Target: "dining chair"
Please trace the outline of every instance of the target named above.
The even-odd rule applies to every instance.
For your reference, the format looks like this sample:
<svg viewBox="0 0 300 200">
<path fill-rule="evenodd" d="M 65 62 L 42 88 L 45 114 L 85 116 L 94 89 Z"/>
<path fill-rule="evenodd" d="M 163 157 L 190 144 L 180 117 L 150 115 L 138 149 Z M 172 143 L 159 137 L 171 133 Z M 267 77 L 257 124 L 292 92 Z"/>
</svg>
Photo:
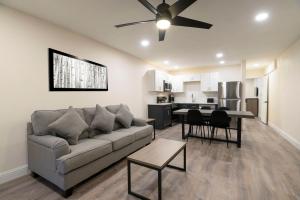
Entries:
<svg viewBox="0 0 300 200">
<path fill-rule="evenodd" d="M 230 119 L 227 113 L 223 110 L 215 110 L 217 111 L 213 111 L 211 117 L 210 125 L 212 128 L 211 136 L 210 141 L 210 145 L 211 143 L 211 142 L 214 137 L 215 130 L 216 128 L 220 128 L 225 129 L 226 138 L 227 144 L 227 148 L 229 143 L 228 136 L 228 129 L 230 125 Z"/>
<path fill-rule="evenodd" d="M 189 130 L 187 138 L 187 140 L 191 133 L 192 135 L 194 130 L 194 125 L 196 128 L 196 136 L 198 133 L 199 128 L 200 130 L 200 134 L 201 138 L 203 135 L 202 135 L 203 133 L 205 138 L 205 132 L 204 127 L 206 124 L 203 117 L 201 113 L 197 108 L 197 110 L 191 109 L 189 109 L 187 115 L 187 124 L 189 124 Z M 201 140 L 202 142 L 203 144 L 203 140 Z"/>
<path fill-rule="evenodd" d="M 218 107 L 218 110 L 228 111 L 231 110 L 227 107 Z M 229 127 L 228 131 L 229 129 L 229 135 L 231 139 L 231 132 Z M 231 121 L 231 117 L 229 117 L 230 121 L 229 124 Z M 216 128 L 216 134 L 217 136 L 217 131 L 218 131 Z"/>
</svg>

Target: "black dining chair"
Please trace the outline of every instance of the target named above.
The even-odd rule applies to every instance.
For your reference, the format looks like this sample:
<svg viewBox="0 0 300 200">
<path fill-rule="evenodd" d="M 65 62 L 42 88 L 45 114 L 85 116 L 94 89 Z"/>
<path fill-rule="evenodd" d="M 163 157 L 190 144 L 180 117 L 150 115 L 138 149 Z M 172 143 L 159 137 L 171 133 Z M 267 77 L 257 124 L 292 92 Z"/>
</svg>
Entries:
<svg viewBox="0 0 300 200">
<path fill-rule="evenodd" d="M 209 125 L 211 117 L 209 116 L 203 116 L 205 122 L 208 127 L 208 132 L 209 130 Z M 209 106 L 201 106 L 201 109 L 204 110 L 211 110 L 213 109 Z"/>
<path fill-rule="evenodd" d="M 214 137 L 215 130 L 216 128 L 220 128 L 225 129 L 226 138 L 227 144 L 227 148 L 228 146 L 229 141 L 228 138 L 228 129 L 230 126 L 230 119 L 228 115 L 225 111 L 221 110 L 215 110 L 217 111 L 213 111 L 211 116 L 210 125 L 212 128 L 211 136 L 210 141 L 210 145 L 211 143 L 211 142 Z"/>
<path fill-rule="evenodd" d="M 192 110 L 188 110 L 187 117 L 187 124 L 189 124 L 189 130 L 187 138 L 191 135 L 189 134 L 193 134 L 194 128 L 195 125 L 196 127 L 196 136 L 198 133 L 199 128 L 200 130 L 200 137 L 201 135 L 201 138 L 203 133 L 205 138 L 205 132 L 204 127 L 206 124 L 203 117 L 201 113 L 197 108 L 197 110 L 191 109 Z M 203 144 L 203 141 L 202 142 Z"/>
<path fill-rule="evenodd" d="M 218 107 L 218 110 L 228 111 L 231 110 L 227 107 Z M 230 137 L 231 139 L 231 133 L 230 128 L 228 128 Z M 231 119 L 229 116 L 230 122 L 228 123 L 231 123 Z M 217 134 L 217 129 L 216 131 L 216 136 Z"/>
</svg>

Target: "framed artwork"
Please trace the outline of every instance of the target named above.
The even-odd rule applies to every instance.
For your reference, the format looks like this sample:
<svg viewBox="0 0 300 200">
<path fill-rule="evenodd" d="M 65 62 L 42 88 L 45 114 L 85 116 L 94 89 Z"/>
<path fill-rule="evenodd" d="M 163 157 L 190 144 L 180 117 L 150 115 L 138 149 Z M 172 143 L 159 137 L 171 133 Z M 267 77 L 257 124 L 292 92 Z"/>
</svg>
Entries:
<svg viewBox="0 0 300 200">
<path fill-rule="evenodd" d="M 78 57 L 62 52 L 49 48 L 49 87 L 50 91 L 108 91 L 108 76 L 107 67 L 103 65 L 87 60 L 78 58 Z"/>
</svg>

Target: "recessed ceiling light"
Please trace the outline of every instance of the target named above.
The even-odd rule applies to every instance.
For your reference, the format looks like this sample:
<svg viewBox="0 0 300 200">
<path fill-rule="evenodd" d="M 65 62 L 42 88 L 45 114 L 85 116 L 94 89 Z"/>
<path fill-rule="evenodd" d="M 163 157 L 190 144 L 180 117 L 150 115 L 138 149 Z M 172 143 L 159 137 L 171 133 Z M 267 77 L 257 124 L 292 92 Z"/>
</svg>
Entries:
<svg viewBox="0 0 300 200">
<path fill-rule="evenodd" d="M 260 65 L 256 63 L 257 64 L 252 65 L 255 67 L 258 67 Z"/>
<path fill-rule="evenodd" d="M 141 43 L 142 46 L 145 47 L 149 46 L 150 45 L 150 41 L 148 40 L 142 40 Z"/>
<path fill-rule="evenodd" d="M 267 20 L 269 18 L 269 14 L 266 12 L 260 12 L 262 13 L 258 13 L 255 17 L 255 19 L 257 22 L 261 22 Z"/>
<path fill-rule="evenodd" d="M 225 64 L 225 61 L 223 60 L 218 63 L 222 64 Z"/>
<path fill-rule="evenodd" d="M 165 60 L 163 63 L 167 65 L 170 63 L 168 60 Z"/>
<path fill-rule="evenodd" d="M 218 58 L 222 58 L 224 56 L 223 53 L 217 53 L 216 56 Z"/>
</svg>

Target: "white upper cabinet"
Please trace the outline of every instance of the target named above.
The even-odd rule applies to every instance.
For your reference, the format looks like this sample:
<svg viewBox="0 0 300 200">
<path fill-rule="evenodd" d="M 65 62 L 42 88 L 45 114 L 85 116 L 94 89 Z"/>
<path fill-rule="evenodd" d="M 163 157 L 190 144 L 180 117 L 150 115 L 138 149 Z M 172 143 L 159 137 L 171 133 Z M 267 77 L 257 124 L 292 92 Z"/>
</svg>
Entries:
<svg viewBox="0 0 300 200">
<path fill-rule="evenodd" d="M 179 93 L 184 92 L 184 89 L 183 76 L 177 75 L 178 76 L 173 76 L 172 79 L 172 92 L 175 93 Z"/>
<path fill-rule="evenodd" d="M 167 77 L 166 73 L 161 71 L 155 70 L 150 70 L 149 72 L 148 70 L 149 84 L 150 88 L 149 89 L 150 91 L 163 92 L 164 88 L 163 86 L 163 82 Z"/>
<path fill-rule="evenodd" d="M 218 90 L 219 74 L 218 72 L 215 72 L 211 73 L 206 73 L 202 74 L 201 81 L 201 90 L 204 92 L 217 92 Z"/>
<path fill-rule="evenodd" d="M 201 79 L 201 74 L 189 74 L 181 76 L 184 78 L 182 78 L 184 83 L 185 82 L 200 81 Z"/>
</svg>

